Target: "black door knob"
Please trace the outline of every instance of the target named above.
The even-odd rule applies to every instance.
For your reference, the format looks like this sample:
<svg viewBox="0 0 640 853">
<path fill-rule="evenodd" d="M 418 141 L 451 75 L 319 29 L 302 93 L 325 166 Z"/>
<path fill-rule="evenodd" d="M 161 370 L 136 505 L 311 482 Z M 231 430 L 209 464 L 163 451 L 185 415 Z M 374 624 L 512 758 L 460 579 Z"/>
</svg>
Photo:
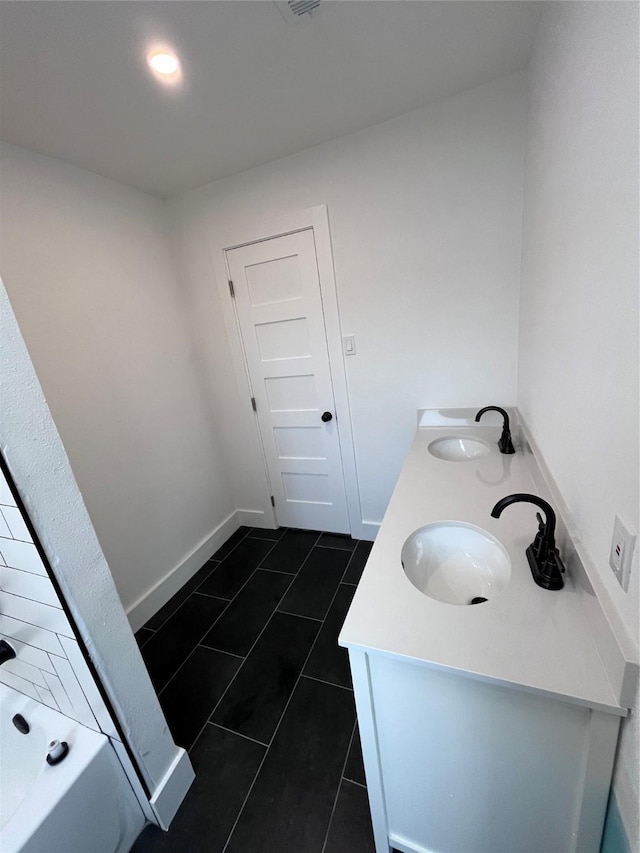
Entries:
<svg viewBox="0 0 640 853">
<path fill-rule="evenodd" d="M 331 421 L 333 417 L 332 413 L 328 411 L 326 411 L 321 415 L 321 420 L 326 423 L 327 422 Z"/>
</svg>

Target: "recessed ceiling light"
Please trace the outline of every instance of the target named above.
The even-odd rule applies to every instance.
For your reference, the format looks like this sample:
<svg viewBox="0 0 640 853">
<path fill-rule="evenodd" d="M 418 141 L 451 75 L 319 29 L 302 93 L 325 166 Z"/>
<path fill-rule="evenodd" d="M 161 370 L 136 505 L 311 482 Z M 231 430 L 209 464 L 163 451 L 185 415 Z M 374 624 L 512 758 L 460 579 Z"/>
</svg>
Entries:
<svg viewBox="0 0 640 853">
<path fill-rule="evenodd" d="M 156 52 L 152 53 L 147 57 L 147 61 L 150 68 L 156 73 L 166 77 L 174 75 L 179 71 L 180 66 L 180 62 L 178 58 L 175 54 L 164 51 L 162 52 Z"/>
</svg>

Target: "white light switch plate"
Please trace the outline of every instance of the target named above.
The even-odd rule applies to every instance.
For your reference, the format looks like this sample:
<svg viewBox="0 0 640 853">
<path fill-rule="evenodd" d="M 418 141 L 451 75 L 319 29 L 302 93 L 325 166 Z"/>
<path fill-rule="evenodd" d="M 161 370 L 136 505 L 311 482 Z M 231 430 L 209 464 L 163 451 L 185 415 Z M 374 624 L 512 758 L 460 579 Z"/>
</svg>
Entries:
<svg viewBox="0 0 640 853">
<path fill-rule="evenodd" d="M 628 591 L 631 564 L 636 540 L 636 536 L 631 534 L 618 515 L 615 519 L 609 560 L 610 566 L 619 583 L 625 592 Z"/>
<path fill-rule="evenodd" d="M 348 336 L 343 336 L 343 350 L 345 355 L 356 355 L 356 349 L 355 336 L 350 335 Z"/>
</svg>

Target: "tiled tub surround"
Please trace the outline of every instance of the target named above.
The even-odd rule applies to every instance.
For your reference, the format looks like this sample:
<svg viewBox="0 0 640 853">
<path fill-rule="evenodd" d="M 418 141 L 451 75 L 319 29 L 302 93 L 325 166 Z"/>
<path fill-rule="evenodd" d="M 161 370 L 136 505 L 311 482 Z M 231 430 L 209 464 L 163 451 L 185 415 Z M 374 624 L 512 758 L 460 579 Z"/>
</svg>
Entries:
<svg viewBox="0 0 640 853">
<path fill-rule="evenodd" d="M 2 687 L 3 723 L 14 734 L 10 721 L 16 706 L 33 728 L 30 733 L 42 740 L 41 720 L 54 720 L 51 731 L 45 732 L 39 767 L 35 769 L 34 784 L 25 790 L 25 799 L 7 824 L 0 830 L 2 851 L 18 851 L 24 849 L 83 853 L 97 843 L 103 853 L 127 850 L 146 819 L 153 818 L 126 749 L 84 657 L 51 578 L 30 533 L 30 529 L 3 473 L 0 469 L 0 637 L 10 645 L 17 655 L 0 666 L 0 683 Z M 75 757 L 62 774 L 52 775 L 44 762 L 46 743 L 54 737 L 68 740 Z M 16 751 L 8 752 L 1 767 L 2 786 L 26 785 L 23 768 L 16 760 Z"/>
<path fill-rule="evenodd" d="M 534 508 L 523 503 L 510 506 L 500 519 L 491 518 L 491 509 L 499 499 L 516 492 L 538 493 L 560 506 L 535 471 L 536 463 L 528 443 L 520 444 L 515 455 L 503 456 L 496 447 L 501 428 L 461 422 L 445 427 L 419 428 L 403 467 L 379 533 L 340 634 L 340 640 L 349 650 L 373 819 L 377 853 L 388 853 L 390 842 L 407 853 L 420 850 L 511 851 L 569 850 L 596 853 L 599 846 L 620 720 L 627 714 L 628 675 L 637 674 L 637 664 L 618 646 L 619 665 L 607 667 L 600 639 L 601 620 L 593 619 L 593 592 L 563 524 L 559 524 L 558 543 L 568 567 L 564 589 L 552 593 L 535 585 L 524 553 L 536 531 Z M 485 529 L 502 544 L 512 563 L 508 586 L 475 608 L 445 604 L 419 592 L 404 573 L 400 558 L 402 545 L 413 532 L 427 523 L 454 519 Z M 451 434 L 484 437 L 490 448 L 487 456 L 469 461 L 448 463 L 429 454 L 430 443 Z"/>
<path fill-rule="evenodd" d="M 5 478 L 0 470 L 0 634 L 14 649 L 17 658 L 6 662 L 0 668 L 0 682 L 13 689 L 66 715 L 96 731 L 101 731 L 116 740 L 120 739 L 87 666 L 55 590 Z"/>
<path fill-rule="evenodd" d="M 207 853 L 272 853 L 277 850 L 301 853 L 373 853 L 373 842 L 347 654 L 337 644 L 337 636 L 370 551 L 371 543 L 311 531 L 250 529 L 241 527 L 200 571 L 136 635 L 176 743 L 188 747 L 197 777 L 167 834 L 149 825 L 133 848 L 135 852 L 184 850 Z"/>
<path fill-rule="evenodd" d="M 109 738 L 0 683 L 0 721 L 2 757 L 0 779 L 0 849 L 5 853 L 87 853 L 94 850 L 103 853 L 127 853 L 144 825 L 145 817 L 131 790 Z M 69 753 L 63 762 L 51 767 L 44 762 L 48 743 L 54 739 L 69 743 Z M 21 714 L 30 726 L 26 736 L 13 725 L 12 720 L 15 714 Z"/>
</svg>

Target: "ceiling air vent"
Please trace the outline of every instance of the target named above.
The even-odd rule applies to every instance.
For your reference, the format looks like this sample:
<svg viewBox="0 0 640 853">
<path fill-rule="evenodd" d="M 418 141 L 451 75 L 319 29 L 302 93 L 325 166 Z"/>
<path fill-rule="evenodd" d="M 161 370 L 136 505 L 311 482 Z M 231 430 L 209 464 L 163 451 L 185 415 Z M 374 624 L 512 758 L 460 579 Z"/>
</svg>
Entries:
<svg viewBox="0 0 640 853">
<path fill-rule="evenodd" d="M 289 23 L 298 23 L 311 17 L 314 10 L 318 8 L 320 4 L 320 0 L 274 0 L 275 4 L 285 19 Z"/>
</svg>

